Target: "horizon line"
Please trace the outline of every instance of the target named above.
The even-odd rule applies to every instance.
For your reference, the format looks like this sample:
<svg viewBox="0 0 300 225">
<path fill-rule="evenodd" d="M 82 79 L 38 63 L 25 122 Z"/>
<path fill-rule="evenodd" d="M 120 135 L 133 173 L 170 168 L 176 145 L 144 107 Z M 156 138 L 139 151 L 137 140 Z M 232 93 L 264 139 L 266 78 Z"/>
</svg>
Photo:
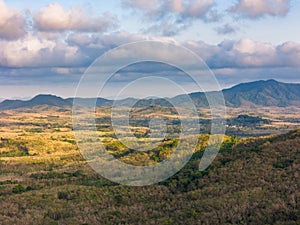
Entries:
<svg viewBox="0 0 300 225">
<path fill-rule="evenodd" d="M 39 93 L 41 94 L 36 94 L 32 96 L 24 97 L 0 98 L 0 103 L 5 101 L 8 100 L 12 101 L 16 100 L 23 101 L 28 101 L 33 99 L 38 96 L 53 96 L 61 98 L 65 100 L 68 99 L 77 98 L 88 99 L 92 99 L 96 98 L 108 100 L 112 101 L 117 100 L 123 100 L 132 98 L 135 99 L 152 99 L 169 98 L 173 98 L 184 94 L 178 94 L 170 97 L 162 96 L 161 97 L 157 96 L 139 97 L 128 96 L 116 99 L 111 96 L 112 97 L 87 97 L 73 96 L 63 97 L 57 94 L 53 93 Z M 275 79 L 266 79 L 264 80 L 259 80 L 247 82 L 238 83 L 226 88 L 224 88 L 220 90 L 218 91 L 222 91 L 228 90 L 240 85 L 261 82 L 268 82 L 275 81 L 276 83 L 293 84 L 300 84 L 299 82 L 292 83 L 282 82 Z M 197 93 L 204 93 L 219 92 L 217 91 L 219 90 L 214 90 L 206 92 L 201 91 L 195 92 L 189 92 L 188 95 L 194 94 Z"/>
</svg>

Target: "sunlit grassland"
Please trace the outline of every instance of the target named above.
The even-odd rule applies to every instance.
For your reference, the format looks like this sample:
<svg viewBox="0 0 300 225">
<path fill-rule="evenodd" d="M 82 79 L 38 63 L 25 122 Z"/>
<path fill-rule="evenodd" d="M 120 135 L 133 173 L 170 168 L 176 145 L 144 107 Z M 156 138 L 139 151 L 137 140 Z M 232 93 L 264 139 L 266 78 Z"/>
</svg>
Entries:
<svg viewBox="0 0 300 225">
<path fill-rule="evenodd" d="M 158 184 L 144 187 L 128 187 L 114 183 L 102 177 L 91 169 L 78 148 L 72 128 L 72 115 L 70 109 L 63 110 L 54 107 L 45 109 L 33 109 L 13 111 L 7 111 L 0 118 L 0 224 L 144 224 L 176 224 L 180 221 L 190 224 L 200 223 L 207 224 L 213 220 L 215 224 L 234 223 L 256 221 L 256 225 L 262 221 L 266 224 L 272 224 L 275 216 L 285 221 L 291 214 L 296 222 L 300 200 L 299 191 L 299 154 L 297 149 L 300 144 L 297 132 L 289 136 L 276 139 L 253 139 L 239 140 L 233 136 L 225 136 L 219 156 L 206 171 L 198 171 L 199 161 L 208 142 L 209 133 L 196 134 L 199 141 L 195 148 L 195 152 L 190 161 L 181 171 L 166 181 Z M 157 145 L 154 149 L 144 152 L 135 151 L 120 142 L 116 137 L 110 121 L 110 108 L 104 107 L 97 110 L 97 134 L 109 153 L 119 160 L 132 165 L 150 165 L 158 163 L 171 156 L 179 143 L 179 126 L 177 113 L 161 108 L 156 111 L 133 109 L 132 116 L 131 130 L 141 143 L 151 142 Z M 167 121 L 171 134 L 164 139 L 157 138 L 149 139 L 148 119 L 159 116 Z M 207 119 L 209 111 L 202 110 L 201 118 Z M 181 141 L 187 144 L 190 137 L 184 137 Z M 279 118 L 283 115 L 271 115 L 275 118 Z M 234 110 L 234 117 L 240 113 Z M 286 147 L 286 151 L 279 150 Z"/>
</svg>

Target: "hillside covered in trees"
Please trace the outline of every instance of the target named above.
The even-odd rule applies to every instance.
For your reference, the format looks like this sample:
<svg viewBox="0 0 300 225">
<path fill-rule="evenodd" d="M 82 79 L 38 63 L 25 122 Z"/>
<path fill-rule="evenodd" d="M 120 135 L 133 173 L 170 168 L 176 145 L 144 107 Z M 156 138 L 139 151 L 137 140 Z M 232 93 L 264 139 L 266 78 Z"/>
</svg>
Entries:
<svg viewBox="0 0 300 225">
<path fill-rule="evenodd" d="M 104 179 L 93 172 L 76 151 L 71 150 L 75 144 L 66 136 L 52 137 L 52 142 L 48 143 L 48 147 L 54 143 L 63 149 L 65 155 L 59 153 L 54 149 L 46 154 L 50 156 L 45 160 L 41 160 L 33 150 L 38 146 L 43 152 L 43 139 L 31 143 L 27 136 L 28 142 L 22 145 L 16 140 L 1 140 L 1 149 L 9 144 L 14 147 L 19 156 L 13 158 L 8 155 L 2 155 L 0 163 L 1 178 L 0 187 L 0 218 L 1 224 L 125 224 L 278 224 L 288 224 L 295 225 L 300 223 L 300 129 L 287 134 L 266 138 L 260 138 L 240 140 L 229 137 L 224 142 L 220 153 L 210 167 L 201 173 L 198 169 L 199 161 L 202 154 L 201 150 L 195 153 L 191 161 L 178 173 L 164 182 L 154 185 L 142 187 L 129 187 L 116 184 Z"/>
</svg>

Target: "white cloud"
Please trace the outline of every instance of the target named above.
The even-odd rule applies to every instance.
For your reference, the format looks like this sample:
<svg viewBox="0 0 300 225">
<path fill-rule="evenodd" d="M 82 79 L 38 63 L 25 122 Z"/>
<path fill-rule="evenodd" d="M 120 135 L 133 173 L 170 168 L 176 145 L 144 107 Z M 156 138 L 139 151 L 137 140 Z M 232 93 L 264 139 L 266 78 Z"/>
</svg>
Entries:
<svg viewBox="0 0 300 225">
<path fill-rule="evenodd" d="M 275 47 L 268 43 L 258 42 L 256 42 L 250 39 L 242 39 L 233 44 L 233 50 L 237 50 L 238 52 L 247 54 L 251 54 L 260 55 L 258 54 L 265 55 L 263 54 L 268 55 L 266 54 L 273 55 L 275 52 Z"/>
<path fill-rule="evenodd" d="M 150 33 L 158 35 L 161 34 L 161 35 L 169 37 L 174 36 L 182 31 L 186 29 L 190 26 L 190 23 L 188 22 L 178 24 L 167 21 L 162 21 L 151 26 L 146 29 L 142 30 L 146 32 L 146 33 Z"/>
<path fill-rule="evenodd" d="M 220 15 L 214 10 L 212 8 L 216 2 L 213 0 L 205 0 L 207 1 L 199 0 L 168 0 L 158 1 L 130 0 L 122 0 L 122 4 L 125 8 L 129 8 L 139 12 L 142 14 L 143 18 L 147 18 L 148 22 L 154 23 L 148 28 L 144 29 L 144 31 L 155 33 L 160 33 L 166 36 L 173 36 L 189 27 L 195 19 L 200 19 L 207 22 L 214 22 L 219 19 Z"/>
<path fill-rule="evenodd" d="M 266 42 L 260 42 L 249 39 L 243 39 L 235 41 L 229 40 L 224 41 L 217 45 L 210 45 L 201 41 L 196 41 L 178 42 L 175 38 L 158 37 L 154 37 L 138 34 L 132 34 L 124 32 L 117 32 L 109 35 L 95 35 L 85 36 L 78 34 L 74 34 L 69 37 L 69 43 L 76 46 L 88 55 L 91 55 L 91 52 L 95 51 L 97 56 L 112 48 L 116 47 L 122 44 L 144 40 L 162 41 L 163 42 L 179 45 L 181 44 L 195 52 L 212 68 L 257 68 L 280 67 L 296 67 L 300 66 L 300 43 L 289 42 L 276 46 Z M 173 52 L 163 52 L 160 48 L 156 53 L 158 58 L 169 54 L 169 58 L 176 58 L 180 60 L 181 55 Z M 142 55 L 142 49 L 136 49 L 137 53 L 140 50 Z"/>
<path fill-rule="evenodd" d="M 178 43 L 174 38 L 168 37 L 158 37 L 150 36 L 142 34 L 134 34 L 126 32 L 113 32 L 115 33 L 105 34 L 94 34 L 92 35 L 77 33 L 70 34 L 67 41 L 69 44 L 78 46 L 82 48 L 95 49 L 103 49 L 107 50 L 121 45 L 124 44 L 141 41 L 149 40 L 165 42 Z"/>
<path fill-rule="evenodd" d="M 5 4 L 3 0 L 0 0 L 0 38 L 5 39 L 16 39 L 21 37 L 25 35 L 26 31 L 26 25 L 25 18 L 20 11 L 8 8 Z"/>
<path fill-rule="evenodd" d="M 179 13 L 184 11 L 184 6 L 182 0 L 171 0 L 173 1 L 168 1 L 167 4 L 169 9 L 171 9 L 171 11 Z"/>
<path fill-rule="evenodd" d="M 36 26 L 39 30 L 44 31 L 62 31 L 69 30 L 91 32 L 104 32 L 116 26 L 117 19 L 113 16 L 108 13 L 102 15 L 102 16 L 94 18 L 84 11 L 82 9 L 73 7 L 67 11 L 58 3 L 52 3 L 46 7 L 41 9 L 40 11 L 35 14 L 33 18 Z"/>
<path fill-rule="evenodd" d="M 159 1 L 157 0 L 148 1 L 140 0 L 122 0 L 122 5 L 125 7 L 136 9 L 138 9 L 146 12 L 150 14 L 155 12 L 156 10 L 157 12 L 157 7 L 159 3 Z"/>
<path fill-rule="evenodd" d="M 42 39 L 32 35 L 28 35 L 21 39 L 16 40 L 12 41 L 0 41 L 0 66 L 5 67 L 15 67 L 19 68 L 24 67 L 40 67 L 63 66 L 76 66 L 76 63 L 80 65 L 86 61 L 87 56 L 83 56 L 80 52 L 79 48 L 75 46 L 70 46 L 58 40 L 52 40 Z"/>
<path fill-rule="evenodd" d="M 161 37 L 155 37 L 139 34 L 133 34 L 125 32 L 117 32 L 109 34 L 89 34 L 75 33 L 63 38 L 60 36 L 55 39 L 48 39 L 39 35 L 27 34 L 24 38 L 10 41 L 6 40 L 0 41 L 0 66 L 5 67 L 50 67 L 63 68 L 56 71 L 62 74 L 67 71 L 65 68 L 88 66 L 95 59 L 108 50 L 123 44 L 145 40 L 159 41 L 168 43 L 181 44 L 198 54 L 207 63 L 210 68 L 256 68 L 279 67 L 300 67 L 300 44 L 293 42 L 287 42 L 277 46 L 267 43 L 254 41 L 250 39 L 242 39 L 237 41 L 227 40 L 217 45 L 211 45 L 201 41 L 196 41 L 178 42 L 175 38 Z M 169 55 L 170 59 L 175 58 L 182 61 L 180 53 L 166 52 L 160 49 L 152 54 L 157 54 L 157 58 L 164 57 Z M 137 52 L 143 53 L 140 49 L 136 49 Z M 153 51 L 153 49 L 146 49 L 146 51 Z"/>
<path fill-rule="evenodd" d="M 200 56 L 206 61 L 209 67 L 214 68 L 257 68 L 280 67 L 300 67 L 300 44 L 293 42 L 287 42 L 281 45 L 277 46 L 272 45 L 268 43 L 261 42 L 257 42 L 250 39 L 242 39 L 238 41 L 225 41 L 216 46 L 214 45 L 209 45 L 203 42 L 198 42 L 192 41 L 185 43 L 185 46 L 196 52 Z"/>
<path fill-rule="evenodd" d="M 300 46 L 298 43 L 292 42 L 287 42 L 277 47 L 277 51 L 280 52 L 281 57 L 281 61 L 283 64 L 290 65 L 294 65 L 300 67 Z"/>
<path fill-rule="evenodd" d="M 122 0 L 122 5 L 126 8 L 130 8 L 135 10 L 139 10 L 144 13 L 152 19 L 158 19 L 169 14 L 175 15 L 179 17 L 200 18 L 204 18 L 214 4 L 214 0 L 205 0 L 207 1 L 199 0 L 164 0 L 160 1 L 156 0 L 152 1 L 136 0 Z"/>
<path fill-rule="evenodd" d="M 132 34 L 125 32 L 118 32 L 107 35 L 97 34 L 91 35 L 79 33 L 73 33 L 66 38 L 61 35 L 49 39 L 40 33 L 28 34 L 23 38 L 15 40 L 0 40 L 0 67 L 17 67 L 15 68 L 29 67 L 33 68 L 40 67 L 75 67 L 88 66 L 96 58 L 106 51 L 110 49 L 126 43 L 140 41 L 144 40 L 171 41 L 175 42 L 175 40 L 171 38 L 161 37 L 150 37 L 146 35 Z M 57 70 L 57 72 L 62 72 L 62 70 Z"/>
<path fill-rule="evenodd" d="M 279 49 L 282 53 L 291 53 L 289 52 L 298 53 L 299 55 L 300 51 L 300 45 L 298 43 L 289 41 L 290 42 L 287 42 L 282 45 L 281 45 L 278 47 Z"/>
<path fill-rule="evenodd" d="M 186 6 L 185 10 L 183 12 L 187 17 L 204 18 L 206 14 L 207 14 L 209 10 L 214 4 L 214 0 L 205 0 L 207 1 L 199 0 L 195 0 L 193 1 L 189 1 L 189 2 Z"/>
<path fill-rule="evenodd" d="M 231 8 L 231 11 L 253 19 L 261 17 L 266 15 L 275 16 L 282 16 L 280 17 L 286 16 L 289 11 L 290 5 L 291 0 L 239 0 L 237 4 Z"/>
</svg>

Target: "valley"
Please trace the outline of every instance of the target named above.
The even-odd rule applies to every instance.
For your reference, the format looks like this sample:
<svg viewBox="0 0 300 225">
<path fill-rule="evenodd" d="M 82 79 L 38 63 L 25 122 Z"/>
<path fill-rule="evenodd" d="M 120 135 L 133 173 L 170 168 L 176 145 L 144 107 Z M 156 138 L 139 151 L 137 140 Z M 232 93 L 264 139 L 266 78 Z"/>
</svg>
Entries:
<svg viewBox="0 0 300 225">
<path fill-rule="evenodd" d="M 1 126 L 0 133 L 0 221 L 4 224 L 49 224 L 95 224 L 99 223 L 112 224 L 118 223 L 151 224 L 178 224 L 182 221 L 189 224 L 201 222 L 218 224 L 233 223 L 250 223 L 257 224 L 290 221 L 290 224 L 297 224 L 300 220 L 300 196 L 298 191 L 300 187 L 299 178 L 300 164 L 299 160 L 300 132 L 295 130 L 299 125 L 299 109 L 295 107 L 287 108 L 228 108 L 227 134 L 224 138 L 220 153 L 208 169 L 201 172 L 197 168 L 208 139 L 205 126 L 209 126 L 209 109 L 200 108 L 203 133 L 198 136 L 199 142 L 191 160 L 182 170 L 167 180 L 155 185 L 140 187 L 128 187 L 114 183 L 98 175 L 87 163 L 78 149 L 72 128 L 72 115 L 70 107 L 62 107 L 43 105 L 39 106 L 2 111 L 0 121 Z M 152 151 L 144 152 L 131 151 L 122 145 L 116 138 L 110 124 L 110 107 L 105 106 L 97 108 L 97 116 L 98 134 L 110 153 L 119 160 L 134 165 L 150 165 L 160 162 L 170 156 L 176 146 L 176 135 L 164 140 L 160 146 Z M 148 125 L 144 117 L 159 116 L 169 119 L 171 130 L 176 134 L 176 116 L 171 109 L 158 106 L 144 109 L 138 108 L 132 109 L 132 117 L 131 128 L 136 136 L 140 139 L 147 137 Z"/>
<path fill-rule="evenodd" d="M 128 109 L 125 99 L 115 110 L 117 119 L 121 119 L 123 112 L 129 111 L 129 124 L 120 125 L 120 135 L 127 141 L 126 145 L 120 141 L 112 125 L 111 116 L 112 110 L 109 100 L 99 99 L 95 112 L 96 133 L 110 155 L 124 163 L 136 166 L 150 166 L 163 162 L 172 156 L 179 143 L 183 143 L 189 149 L 189 139 L 194 139 L 198 142 L 188 163 L 178 172 L 167 179 L 153 185 L 137 187 L 121 185 L 105 178 L 95 172 L 78 147 L 79 143 L 74 134 L 72 111 L 72 100 L 50 95 L 40 95 L 28 101 L 5 101 L 0 104 L 0 197 L 0 224 L 75 224 L 218 224 L 300 224 L 300 214 L 299 176 L 300 168 L 300 109 L 294 101 L 283 107 L 276 103 L 260 105 L 246 104 L 238 107 L 228 106 L 225 120 L 226 130 L 219 153 L 210 166 L 205 171 L 199 171 L 199 164 L 209 143 L 211 121 L 210 108 L 196 100 L 200 131 L 184 138 L 180 137 L 181 122 L 193 119 L 187 113 L 181 118 L 173 107 L 158 99 L 151 99 L 139 102 L 132 108 Z M 150 121 L 154 118 L 162 118 L 162 122 L 158 123 L 158 128 L 165 123 L 167 134 L 163 137 L 152 136 Z M 137 151 L 129 147 L 133 139 L 126 131 L 131 131 L 142 149 L 154 143 L 155 147 L 145 151 Z M 82 99 L 80 107 L 83 116 L 90 109 L 93 99 Z M 88 129 L 87 119 L 82 125 L 82 129 Z M 177 153 L 176 157 L 180 160 L 181 155 Z M 183 105 L 182 111 L 186 110 Z"/>
</svg>

